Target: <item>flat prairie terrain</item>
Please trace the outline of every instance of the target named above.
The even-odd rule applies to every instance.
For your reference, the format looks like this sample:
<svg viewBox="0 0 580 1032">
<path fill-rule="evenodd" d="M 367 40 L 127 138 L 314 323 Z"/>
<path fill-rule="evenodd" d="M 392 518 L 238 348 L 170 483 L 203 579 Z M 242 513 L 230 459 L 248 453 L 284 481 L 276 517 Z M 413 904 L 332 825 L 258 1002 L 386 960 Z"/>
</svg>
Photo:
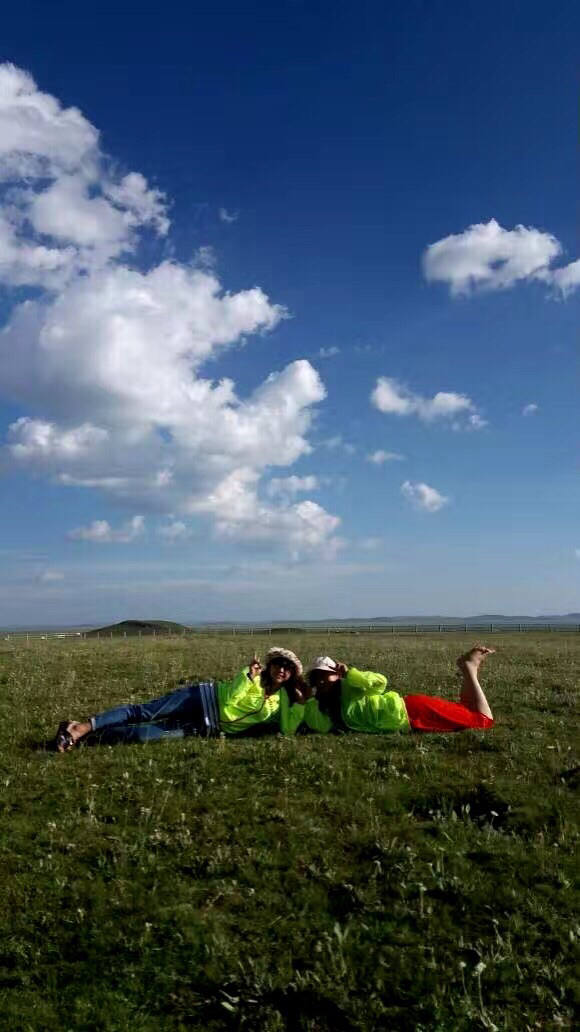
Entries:
<svg viewBox="0 0 580 1032">
<path fill-rule="evenodd" d="M 274 639 L 235 636 L 99 641 L 1 642 L 0 647 L 0 1023 L 2 1030 L 81 1030 L 155 1032 L 179 1029 L 338 1032 L 345 1030 L 572 1030 L 580 1005 L 578 879 L 579 752 L 578 689 L 580 633 L 495 634 L 486 641 L 498 650 L 483 668 L 482 679 L 497 721 L 493 731 L 443 735 L 339 736 L 199 741 L 191 738 L 144 747 L 84 747 L 62 757 L 42 747 L 62 717 L 82 718 L 117 703 L 162 695 L 184 677 L 231 676 L 256 648 L 263 655 Z M 308 661 L 321 652 L 386 674 L 395 690 L 457 696 L 456 656 L 474 642 L 469 634 L 332 634 L 283 635 L 280 642 Z"/>
</svg>

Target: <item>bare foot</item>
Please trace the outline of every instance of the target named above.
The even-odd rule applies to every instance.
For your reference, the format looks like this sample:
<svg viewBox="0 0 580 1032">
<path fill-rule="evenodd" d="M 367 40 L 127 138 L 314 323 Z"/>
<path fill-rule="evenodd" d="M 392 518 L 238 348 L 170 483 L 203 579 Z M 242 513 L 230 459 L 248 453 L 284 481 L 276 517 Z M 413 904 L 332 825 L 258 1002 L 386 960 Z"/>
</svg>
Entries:
<svg viewBox="0 0 580 1032">
<path fill-rule="evenodd" d="M 476 674 L 481 664 L 488 655 L 495 653 L 496 650 L 483 645 L 476 645 L 457 659 L 457 664 L 460 670 L 469 669 Z"/>
</svg>

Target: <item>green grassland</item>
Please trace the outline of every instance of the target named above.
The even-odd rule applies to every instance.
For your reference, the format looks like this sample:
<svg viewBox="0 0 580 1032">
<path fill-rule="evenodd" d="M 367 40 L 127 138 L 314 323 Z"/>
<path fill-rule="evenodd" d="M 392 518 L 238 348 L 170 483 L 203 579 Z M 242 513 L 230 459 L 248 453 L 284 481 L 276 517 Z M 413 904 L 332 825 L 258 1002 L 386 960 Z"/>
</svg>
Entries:
<svg viewBox="0 0 580 1032">
<path fill-rule="evenodd" d="M 339 1032 L 343 1030 L 551 1030 L 574 1028 L 580 1003 L 578 883 L 578 662 L 580 635 L 560 634 L 498 634 L 482 678 L 497 719 L 493 731 L 443 735 L 341 736 L 198 741 L 193 738 L 143 747 L 85 747 L 63 757 L 37 747 L 65 716 L 81 718 L 119 702 L 150 698 L 173 688 L 181 677 L 230 676 L 256 646 L 264 653 L 273 639 L 199 636 L 192 639 L 0 643 L 0 1027 L 4 1030 L 233 1030 Z M 454 659 L 472 640 L 464 635 L 337 634 L 284 636 L 283 643 L 308 660 L 321 651 L 387 674 L 393 689 L 458 696 Z"/>
</svg>

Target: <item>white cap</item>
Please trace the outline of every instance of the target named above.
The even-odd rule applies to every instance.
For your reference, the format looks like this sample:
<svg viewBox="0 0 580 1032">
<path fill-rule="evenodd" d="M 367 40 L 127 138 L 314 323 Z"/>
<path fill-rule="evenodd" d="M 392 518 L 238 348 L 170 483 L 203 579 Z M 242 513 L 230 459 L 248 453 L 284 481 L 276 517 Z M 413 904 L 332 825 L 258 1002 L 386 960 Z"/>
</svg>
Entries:
<svg viewBox="0 0 580 1032">
<path fill-rule="evenodd" d="M 337 665 L 334 659 L 328 656 L 320 656 L 315 659 L 313 664 L 310 670 L 320 670 L 335 673 Z"/>
</svg>

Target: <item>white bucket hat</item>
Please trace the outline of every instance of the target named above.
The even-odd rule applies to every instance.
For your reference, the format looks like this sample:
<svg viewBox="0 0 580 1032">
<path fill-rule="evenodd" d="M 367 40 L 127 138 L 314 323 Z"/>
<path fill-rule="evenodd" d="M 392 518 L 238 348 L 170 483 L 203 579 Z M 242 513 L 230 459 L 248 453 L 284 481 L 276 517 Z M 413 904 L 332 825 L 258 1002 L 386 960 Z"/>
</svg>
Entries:
<svg viewBox="0 0 580 1032">
<path fill-rule="evenodd" d="M 336 673 L 337 664 L 330 656 L 320 656 L 315 659 L 310 671 L 319 670 L 327 672 Z"/>
<path fill-rule="evenodd" d="M 278 657 L 285 659 L 293 663 L 296 668 L 298 676 L 302 676 L 303 670 L 302 664 L 293 651 L 284 648 L 275 646 L 270 648 L 265 657 L 265 665 L 267 666 L 270 661 Z"/>
</svg>

